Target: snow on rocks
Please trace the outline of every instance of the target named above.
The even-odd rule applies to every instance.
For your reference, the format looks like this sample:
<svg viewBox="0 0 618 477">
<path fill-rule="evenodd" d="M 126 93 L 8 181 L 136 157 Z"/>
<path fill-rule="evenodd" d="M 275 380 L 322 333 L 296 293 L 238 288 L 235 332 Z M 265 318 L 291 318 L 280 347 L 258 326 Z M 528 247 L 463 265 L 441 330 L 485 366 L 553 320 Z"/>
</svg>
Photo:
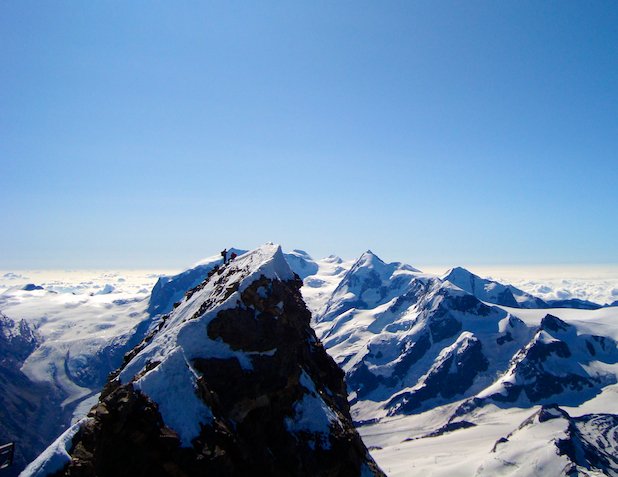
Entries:
<svg viewBox="0 0 618 477">
<path fill-rule="evenodd" d="M 548 305 L 541 299 L 523 291 L 511 285 L 504 285 L 498 282 L 482 278 L 461 267 L 455 267 L 448 271 L 442 278 L 452 283 L 467 292 L 475 296 L 480 300 L 495 304 L 519 308 L 548 308 Z"/>
<path fill-rule="evenodd" d="M 64 432 L 44 451 L 31 463 L 24 470 L 19 477 L 41 477 L 54 474 L 63 468 L 66 464 L 70 462 L 71 458 L 68 452 L 71 448 L 73 444 L 73 439 L 77 433 L 85 423 L 86 419 L 83 419 L 69 428 Z"/>
<path fill-rule="evenodd" d="M 188 292 L 178 305 L 125 359 L 125 363 L 108 383 L 79 433 L 70 452 L 71 460 L 62 471 L 62 475 L 112 475 L 161 469 L 172 475 L 213 473 L 218 475 L 275 474 L 314 475 L 318 473 L 360 473 L 361 468 L 370 469 L 372 475 L 382 475 L 352 426 L 342 373 L 324 350 L 310 326 L 310 317 L 299 291 L 302 283 L 288 265 L 279 246 L 267 244 L 213 270 L 204 282 Z"/>
<path fill-rule="evenodd" d="M 576 328 L 554 316 L 547 314 L 531 340 L 514 357 L 508 370 L 500 379 L 475 397 L 482 399 L 490 399 L 527 405 L 534 403 L 558 403 L 566 405 L 578 405 L 598 394 L 602 387 L 616 382 L 616 369 L 612 370 L 611 366 L 618 363 L 618 344 L 611 338 L 585 334 L 578 334 Z"/>
<path fill-rule="evenodd" d="M 618 416 L 605 414 L 597 415 L 587 415 L 574 419 L 564 410 L 555 406 L 542 408 L 527 419 L 516 429 L 508 435 L 497 440 L 491 452 L 478 469 L 476 475 L 480 477 L 497 475 L 514 476 L 549 475 L 553 476 L 570 475 L 601 475 L 618 476 L 617 438 Z"/>
</svg>

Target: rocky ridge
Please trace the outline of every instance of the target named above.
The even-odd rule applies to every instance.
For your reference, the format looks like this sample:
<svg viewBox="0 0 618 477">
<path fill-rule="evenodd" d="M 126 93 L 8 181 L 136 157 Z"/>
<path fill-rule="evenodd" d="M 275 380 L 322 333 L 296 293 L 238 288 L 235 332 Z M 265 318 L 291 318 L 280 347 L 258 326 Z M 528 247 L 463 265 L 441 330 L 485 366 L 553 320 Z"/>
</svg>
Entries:
<svg viewBox="0 0 618 477">
<path fill-rule="evenodd" d="M 373 461 L 352 425 L 342 373 L 317 339 L 310 325 L 310 317 L 299 291 L 302 283 L 289 267 L 279 247 L 267 244 L 212 272 L 204 282 L 188 292 L 182 301 L 139 346 L 127 355 L 126 362 L 109 380 L 98 403 L 84 420 L 69 430 L 25 471 L 24 475 L 106 476 L 111 475 L 263 475 L 383 475 Z"/>
</svg>

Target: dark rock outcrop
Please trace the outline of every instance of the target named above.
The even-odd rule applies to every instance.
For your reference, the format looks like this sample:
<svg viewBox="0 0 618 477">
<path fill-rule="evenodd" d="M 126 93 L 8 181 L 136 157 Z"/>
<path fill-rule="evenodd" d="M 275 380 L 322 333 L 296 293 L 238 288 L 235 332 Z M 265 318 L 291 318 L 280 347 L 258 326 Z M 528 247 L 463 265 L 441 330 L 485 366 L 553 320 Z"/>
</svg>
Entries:
<svg viewBox="0 0 618 477">
<path fill-rule="evenodd" d="M 418 438 L 426 438 L 437 437 L 441 436 L 445 434 L 454 432 L 458 430 L 471 428 L 472 427 L 476 427 L 476 424 L 464 420 L 449 422 L 438 429 L 434 431 Z"/>
<path fill-rule="evenodd" d="M 41 286 L 36 285 L 32 283 L 31 283 L 24 285 L 21 289 L 25 291 L 31 291 L 41 290 L 45 289 Z"/>
</svg>

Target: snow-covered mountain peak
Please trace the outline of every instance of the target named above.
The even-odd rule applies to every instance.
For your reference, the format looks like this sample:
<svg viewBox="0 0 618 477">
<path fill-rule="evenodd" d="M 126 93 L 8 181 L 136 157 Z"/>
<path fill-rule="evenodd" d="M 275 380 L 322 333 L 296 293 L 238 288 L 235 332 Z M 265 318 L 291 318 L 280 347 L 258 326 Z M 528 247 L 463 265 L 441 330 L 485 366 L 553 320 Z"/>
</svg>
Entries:
<svg viewBox="0 0 618 477">
<path fill-rule="evenodd" d="M 70 431 L 54 445 L 64 447 L 59 467 L 63 466 L 68 475 L 86 459 L 98 475 L 160 475 L 160 469 L 165 468 L 168 475 L 377 475 L 383 475 L 372 460 L 352 424 L 342 372 L 327 354 L 310 326 L 310 315 L 299 292 L 303 281 L 292 271 L 279 245 L 267 244 L 210 271 L 202 283 L 187 292 L 184 298 L 134 350 L 127 354 L 124 364 L 107 383 L 97 404 L 87 419 L 78 424 L 79 432 Z M 49 470 L 50 457 L 42 457 L 27 469 L 25 475 L 36 475 L 40 467 Z M 173 472 L 164 467 L 170 462 L 176 465 Z"/>
<path fill-rule="evenodd" d="M 261 280 L 266 282 L 270 280 L 283 281 L 295 280 L 295 275 L 288 264 L 279 245 L 267 244 L 246 253 L 225 265 L 213 268 L 204 282 L 189 291 L 175 309 L 161 325 L 161 329 L 150 343 L 143 347 L 127 365 L 120 376 L 121 380 L 130 380 L 153 360 L 161 361 L 162 356 L 171 356 L 175 348 L 180 347 L 186 358 L 191 359 L 199 357 L 214 356 L 228 357 L 233 354 L 245 366 L 250 367 L 247 355 L 233 351 L 226 345 L 201 334 L 195 335 L 194 331 L 201 326 L 207 326 L 219 312 L 236 307 L 242 302 L 242 295 L 254 282 Z M 268 291 L 259 286 L 257 293 L 264 296 Z"/>
<path fill-rule="evenodd" d="M 484 279 L 476 275 L 463 267 L 455 267 L 450 270 L 443 276 L 443 280 L 450 282 L 467 292 L 474 295 L 481 300 L 507 306 L 518 307 L 518 303 L 509 288 L 499 283 Z"/>
<path fill-rule="evenodd" d="M 0 312 L 0 360 L 7 360 L 20 362 L 26 359 L 29 354 L 34 350 L 38 343 L 37 336 L 24 319 L 18 322 L 8 317 L 4 313 Z"/>
<path fill-rule="evenodd" d="M 369 249 L 362 254 L 361 255 L 357 261 L 357 263 L 361 264 L 365 266 L 371 266 L 374 262 L 378 262 L 382 264 L 386 263 L 383 261 L 375 254 Z"/>
<path fill-rule="evenodd" d="M 230 261 L 220 269 L 221 281 L 226 281 L 229 286 L 238 284 L 239 289 L 243 289 L 257 277 L 263 276 L 268 279 L 286 281 L 294 278 L 294 273 L 287 262 L 285 258 L 280 245 L 269 242 L 249 252 L 244 252 L 234 259 Z M 228 250 L 229 255 L 232 249 Z"/>
<path fill-rule="evenodd" d="M 377 255 L 370 250 L 366 250 L 358 259 L 352 267 L 350 271 L 356 271 L 364 269 L 376 270 L 380 273 L 387 272 L 385 273 L 391 272 L 393 268 L 413 272 L 420 273 L 419 270 L 409 265 L 398 262 L 386 263 Z"/>
<path fill-rule="evenodd" d="M 427 278 L 414 268 L 408 265 L 398 262 L 386 263 L 370 251 L 367 251 L 357 260 L 342 278 L 326 305 L 324 313 L 316 317 L 316 321 L 329 321 L 335 316 L 353 308 L 360 309 L 372 309 L 389 301 L 405 292 L 415 280 L 425 281 Z"/>
<path fill-rule="evenodd" d="M 512 359 L 508 371 L 494 383 L 477 395 L 476 405 L 487 401 L 516 403 L 521 406 L 528 406 L 538 403 L 542 404 L 557 403 L 563 405 L 578 405 L 598 394 L 604 386 L 616 383 L 616 376 L 611 367 L 618 362 L 618 344 L 611 338 L 585 334 L 578 334 L 576 328 L 554 316 L 547 314 L 530 340 Z"/>
<path fill-rule="evenodd" d="M 239 288 L 242 290 L 258 277 L 263 276 L 268 279 L 285 281 L 294 279 L 294 273 L 287 262 L 285 258 L 280 245 L 268 243 L 258 248 L 241 256 L 228 264 L 223 273 L 227 278 L 228 284 L 239 282 Z"/>
<path fill-rule="evenodd" d="M 540 321 L 539 329 L 547 332 L 556 337 L 561 337 L 561 339 L 567 338 L 567 334 L 570 339 L 573 339 L 578 335 L 574 326 L 568 324 L 554 315 L 548 314 Z"/>
<path fill-rule="evenodd" d="M 481 278 L 465 268 L 460 266 L 456 266 L 449 269 L 441 278 L 444 280 L 449 280 L 449 278 L 458 279 L 469 279 L 470 277 L 475 278 Z"/>
<path fill-rule="evenodd" d="M 507 285 L 491 280 L 482 278 L 468 270 L 459 266 L 453 268 L 446 272 L 442 279 L 450 282 L 481 300 L 487 302 L 495 304 L 517 308 L 548 308 L 547 304 L 542 300 L 511 285 Z"/>
<path fill-rule="evenodd" d="M 374 276 L 382 280 L 387 279 L 394 271 L 395 264 L 387 264 L 372 252 L 368 250 L 361 255 L 352 266 L 348 272 L 342 283 L 355 277 Z"/>
<path fill-rule="evenodd" d="M 329 263 L 339 264 L 343 263 L 343 259 L 340 257 L 336 255 L 331 254 L 323 259 L 324 262 Z"/>
<path fill-rule="evenodd" d="M 286 260 L 293 271 L 302 279 L 304 279 L 317 273 L 319 269 L 318 265 L 308 253 L 302 250 L 295 249 L 292 252 L 284 254 Z"/>
</svg>

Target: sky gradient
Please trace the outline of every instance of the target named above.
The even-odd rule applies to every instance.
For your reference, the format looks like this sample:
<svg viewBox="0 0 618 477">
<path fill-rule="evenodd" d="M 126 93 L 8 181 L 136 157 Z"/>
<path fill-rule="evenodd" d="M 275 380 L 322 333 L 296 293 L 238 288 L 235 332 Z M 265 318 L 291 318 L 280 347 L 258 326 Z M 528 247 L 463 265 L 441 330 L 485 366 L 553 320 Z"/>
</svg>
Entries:
<svg viewBox="0 0 618 477">
<path fill-rule="evenodd" d="M 385 259 L 427 264 L 509 264 L 618 263 L 618 3 L 610 1 L 420 2 L 172 2 L 68 1 L 40 2 L 11 0 L 0 3 L 0 220 L 0 268 L 183 267 L 228 245 L 250 248 L 270 240 L 323 257 L 333 252 L 351 258 L 370 248 Z"/>
</svg>

